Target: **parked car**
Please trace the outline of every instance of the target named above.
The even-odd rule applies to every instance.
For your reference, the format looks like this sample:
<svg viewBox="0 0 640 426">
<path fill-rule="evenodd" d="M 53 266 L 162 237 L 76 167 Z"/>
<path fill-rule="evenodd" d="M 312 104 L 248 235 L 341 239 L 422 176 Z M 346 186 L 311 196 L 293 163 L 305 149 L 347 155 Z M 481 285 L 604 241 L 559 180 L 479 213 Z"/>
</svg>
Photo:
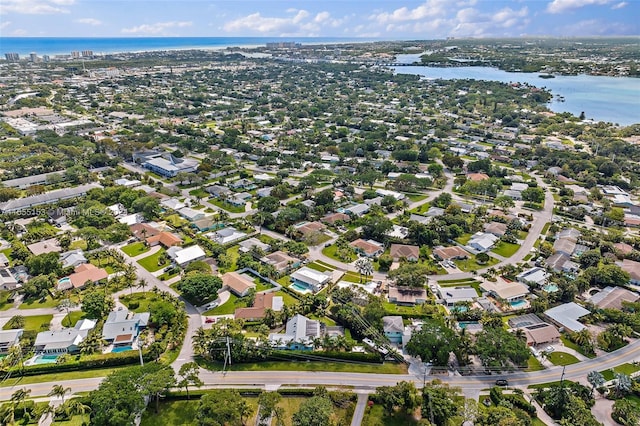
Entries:
<svg viewBox="0 0 640 426">
<path fill-rule="evenodd" d="M 498 386 L 507 386 L 508 384 L 508 380 L 504 379 L 499 379 L 495 381 L 495 384 Z"/>
</svg>

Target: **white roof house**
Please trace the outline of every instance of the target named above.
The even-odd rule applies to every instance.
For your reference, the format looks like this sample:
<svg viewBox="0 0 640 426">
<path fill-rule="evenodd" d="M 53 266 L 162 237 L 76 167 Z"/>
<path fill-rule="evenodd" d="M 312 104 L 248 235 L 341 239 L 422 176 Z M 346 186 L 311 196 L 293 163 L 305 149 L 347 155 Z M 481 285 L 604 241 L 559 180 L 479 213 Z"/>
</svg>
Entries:
<svg viewBox="0 0 640 426">
<path fill-rule="evenodd" d="M 321 328 L 319 321 L 312 320 L 302 315 L 298 314 L 287 321 L 285 333 L 273 333 L 269 335 L 269 341 L 274 347 L 286 349 L 301 349 L 305 350 L 313 349 L 313 340 L 320 337 Z"/>
<path fill-rule="evenodd" d="M 176 211 L 180 210 L 185 207 L 186 207 L 185 203 L 184 203 L 179 200 L 175 198 L 169 198 L 161 201 L 160 203 L 162 207 Z"/>
<path fill-rule="evenodd" d="M 38 333 L 34 345 L 36 352 L 40 352 L 53 354 L 72 353 L 79 351 L 79 346 L 91 329 L 95 328 L 96 322 L 92 320 L 85 319 L 77 322 L 75 328 L 67 328 L 57 331 L 46 331 Z"/>
<path fill-rule="evenodd" d="M 147 326 L 150 316 L 150 312 L 138 313 L 134 314 L 125 309 L 110 312 L 107 319 L 104 324 L 102 338 L 116 346 L 127 345 L 133 343 L 137 337 L 141 328 Z"/>
<path fill-rule="evenodd" d="M 326 284 L 331 280 L 331 276 L 319 271 L 307 267 L 303 267 L 290 275 L 291 279 L 295 282 L 303 285 L 309 288 L 314 292 L 318 291 Z"/>
<path fill-rule="evenodd" d="M 121 178 L 114 181 L 115 184 L 120 186 L 124 186 L 129 188 L 139 186 L 142 182 L 138 180 L 130 180 L 125 178 Z"/>
<path fill-rule="evenodd" d="M 133 214 L 127 215 L 122 217 L 118 219 L 118 222 L 126 225 L 129 226 L 139 223 L 143 223 L 144 219 L 141 214 L 135 213 Z"/>
<path fill-rule="evenodd" d="M 75 267 L 88 262 L 81 249 L 74 250 L 68 251 L 60 255 L 60 259 L 63 268 Z"/>
<path fill-rule="evenodd" d="M 499 239 L 498 237 L 492 234 L 488 233 L 478 232 L 472 236 L 472 238 L 468 241 L 467 245 L 478 252 L 485 252 L 489 250 Z"/>
<path fill-rule="evenodd" d="M 23 329 L 12 329 L 8 330 L 0 330 L 0 354 L 4 354 L 8 353 L 9 349 L 15 345 L 18 344 L 23 333 Z"/>
<path fill-rule="evenodd" d="M 183 267 L 194 261 L 200 260 L 205 258 L 206 254 L 202 248 L 198 245 L 194 245 L 186 248 L 182 248 L 177 246 L 170 247 L 167 251 L 167 255 L 179 266 Z"/>
<path fill-rule="evenodd" d="M 543 286 L 546 282 L 548 275 L 545 269 L 538 267 L 534 267 L 517 275 L 516 277 L 518 281 L 527 284 L 534 284 L 538 286 Z"/>
<path fill-rule="evenodd" d="M 228 244 L 241 239 L 245 237 L 247 234 L 243 232 L 239 231 L 233 227 L 227 227 L 207 235 L 211 238 L 216 242 L 222 245 Z"/>
<path fill-rule="evenodd" d="M 478 296 L 477 292 L 473 287 L 467 286 L 445 287 L 438 286 L 437 291 L 439 298 L 443 300 L 446 306 L 454 306 L 458 302 L 473 302 Z"/>
<path fill-rule="evenodd" d="M 570 302 L 547 310 L 543 313 L 560 326 L 572 332 L 576 332 L 586 328 L 583 324 L 578 321 L 581 317 L 590 314 L 590 311 L 577 304 L 574 302 Z"/>
<path fill-rule="evenodd" d="M 202 218 L 206 215 L 203 211 L 195 210 L 188 207 L 182 207 L 178 212 L 181 216 L 190 221 L 194 221 Z"/>
<path fill-rule="evenodd" d="M 0 289 L 7 291 L 12 291 L 22 286 L 17 280 L 14 276 L 9 269 L 2 268 L 0 271 Z"/>
</svg>

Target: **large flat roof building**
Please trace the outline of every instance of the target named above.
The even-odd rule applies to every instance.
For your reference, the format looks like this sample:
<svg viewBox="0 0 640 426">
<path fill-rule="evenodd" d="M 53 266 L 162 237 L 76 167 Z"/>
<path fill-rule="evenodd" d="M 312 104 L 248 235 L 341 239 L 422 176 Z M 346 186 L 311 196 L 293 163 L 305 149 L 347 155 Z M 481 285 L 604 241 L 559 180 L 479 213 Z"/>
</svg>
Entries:
<svg viewBox="0 0 640 426">
<path fill-rule="evenodd" d="M 62 200 L 80 197 L 86 195 L 89 190 L 96 188 L 101 188 L 103 186 L 91 183 L 71 188 L 66 188 L 50 191 L 42 194 L 30 196 L 22 198 L 10 200 L 0 204 L 0 213 L 8 213 L 22 211 L 37 206 L 55 203 Z M 33 215 L 37 215 L 36 210 Z"/>
</svg>

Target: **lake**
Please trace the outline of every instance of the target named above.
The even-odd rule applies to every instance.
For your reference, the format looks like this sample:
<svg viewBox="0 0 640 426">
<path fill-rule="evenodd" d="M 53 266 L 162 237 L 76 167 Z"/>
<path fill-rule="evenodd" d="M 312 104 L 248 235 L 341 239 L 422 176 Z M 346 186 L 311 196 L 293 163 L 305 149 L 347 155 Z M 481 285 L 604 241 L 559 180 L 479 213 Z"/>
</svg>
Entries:
<svg viewBox="0 0 640 426">
<path fill-rule="evenodd" d="M 584 111 L 587 119 L 610 122 L 622 125 L 628 125 L 640 123 L 640 78 L 579 75 L 575 76 L 557 76 L 551 79 L 543 79 L 538 76 L 542 73 L 522 73 L 508 72 L 490 67 L 442 67 L 400 66 L 393 69 L 398 73 L 418 75 L 431 79 L 472 79 L 507 83 L 514 82 L 526 83 L 542 88 L 546 88 L 554 95 L 553 99 L 548 105 L 549 109 L 555 112 L 569 112 L 578 117 Z M 411 63 L 419 59 L 420 54 L 397 55 L 396 63 Z M 564 101 L 560 101 L 559 97 L 563 97 Z"/>
</svg>

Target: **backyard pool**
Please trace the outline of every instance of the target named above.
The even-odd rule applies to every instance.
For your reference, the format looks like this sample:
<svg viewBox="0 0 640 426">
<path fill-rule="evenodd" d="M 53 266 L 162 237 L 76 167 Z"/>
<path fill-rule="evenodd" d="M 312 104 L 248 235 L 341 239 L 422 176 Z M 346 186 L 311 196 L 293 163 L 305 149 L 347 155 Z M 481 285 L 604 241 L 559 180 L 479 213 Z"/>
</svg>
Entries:
<svg viewBox="0 0 640 426">
<path fill-rule="evenodd" d="M 32 364 L 47 364 L 54 363 L 56 362 L 59 355 L 38 355 L 33 359 Z"/>
<path fill-rule="evenodd" d="M 117 347 L 113 348 L 111 352 L 113 353 L 117 353 L 131 350 L 134 349 L 130 346 L 123 346 L 121 347 Z"/>
<path fill-rule="evenodd" d="M 58 283 L 59 285 L 66 284 L 70 284 L 70 282 L 71 282 L 69 277 L 65 277 L 60 279 L 59 279 Z"/>
<path fill-rule="evenodd" d="M 545 285 L 543 288 L 547 293 L 551 293 L 559 291 L 558 290 L 558 286 L 555 284 L 547 284 L 549 285 Z"/>
<path fill-rule="evenodd" d="M 462 322 L 458 322 L 458 326 L 462 329 L 464 329 L 468 327 L 469 326 L 475 326 L 481 324 L 477 321 L 460 321 Z"/>
<path fill-rule="evenodd" d="M 312 293 L 311 290 L 307 287 L 298 283 L 292 283 L 289 288 L 299 293 L 305 294 L 310 293 Z"/>
<path fill-rule="evenodd" d="M 514 301 L 510 302 L 510 305 L 515 309 L 520 309 L 525 307 L 527 303 L 525 300 L 516 300 L 518 301 Z"/>
</svg>

